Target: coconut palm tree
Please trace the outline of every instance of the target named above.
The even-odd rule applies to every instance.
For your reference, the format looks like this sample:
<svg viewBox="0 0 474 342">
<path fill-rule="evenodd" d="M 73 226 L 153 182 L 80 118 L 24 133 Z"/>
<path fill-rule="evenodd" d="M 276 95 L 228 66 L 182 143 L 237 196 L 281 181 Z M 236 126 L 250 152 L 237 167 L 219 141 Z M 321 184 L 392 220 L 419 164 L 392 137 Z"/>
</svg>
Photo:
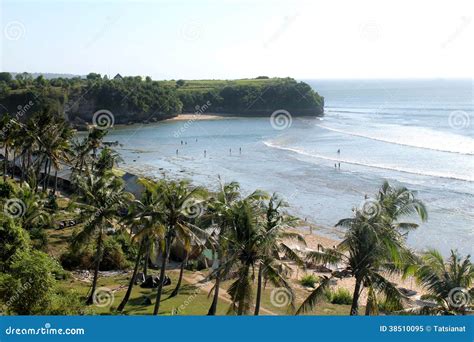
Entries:
<svg viewBox="0 0 474 342">
<path fill-rule="evenodd" d="M 219 190 L 215 196 L 209 200 L 209 204 L 207 214 L 203 217 L 208 219 L 214 229 L 213 238 L 217 256 L 217 266 L 211 275 L 215 278 L 215 284 L 213 288 L 213 299 L 207 315 L 216 315 L 220 287 L 220 283 L 222 279 L 228 272 L 231 265 L 227 260 L 230 238 L 233 233 L 234 227 L 236 206 L 239 206 L 242 199 L 240 192 L 240 186 L 237 182 L 225 183 L 219 181 Z M 257 190 L 245 198 L 250 202 L 259 201 L 268 197 L 267 193 Z"/>
<path fill-rule="evenodd" d="M 289 270 L 286 265 L 282 260 L 284 258 L 292 260 L 300 267 L 304 267 L 304 261 L 292 248 L 288 246 L 286 241 L 290 239 L 294 239 L 306 246 L 305 238 L 298 233 L 288 231 L 285 229 L 295 226 L 297 219 L 281 211 L 289 205 L 284 201 L 274 192 L 268 203 L 262 202 L 262 208 L 265 214 L 260 224 L 262 227 L 259 232 L 260 236 L 259 241 L 259 249 L 260 253 L 259 262 L 259 267 L 257 279 L 257 291 L 255 309 L 254 314 L 258 316 L 260 309 L 263 279 L 269 280 L 275 287 L 282 287 L 286 289 L 288 293 L 293 293 L 289 284 L 285 279 L 284 274 Z"/>
<path fill-rule="evenodd" d="M 370 311 L 376 309 L 376 293 L 382 293 L 386 299 L 400 306 L 402 295 L 394 285 L 384 276 L 394 272 L 400 272 L 404 265 L 414 261 L 414 255 L 406 246 L 406 236 L 407 230 L 417 228 L 417 223 L 401 221 L 410 215 L 417 214 L 422 221 L 427 219 L 426 209 L 422 202 L 415 198 L 415 194 L 405 188 L 393 188 L 385 181 L 374 200 L 367 200 L 360 209 L 356 209 L 354 217 L 339 221 L 337 225 L 347 229 L 344 240 L 334 249 L 325 249 L 308 253 L 308 258 L 313 261 L 337 265 L 341 264 L 345 265 L 344 273 L 348 274 L 355 278 L 355 285 L 350 315 L 357 315 L 359 298 L 363 288 L 367 287 L 369 293 L 366 314 L 375 313 Z M 297 314 L 311 310 L 323 295 L 325 290 L 329 285 L 331 278 L 338 276 L 340 272 L 333 272 L 332 277 L 326 277 L 315 290 L 311 293 L 298 310 Z"/>
<path fill-rule="evenodd" d="M 15 132 L 17 127 L 16 127 L 8 114 L 5 114 L 0 121 L 0 144 L 4 150 L 4 158 L 5 156 L 3 167 L 3 180 L 5 181 L 7 177 L 8 173 L 9 153 L 11 148 L 13 147 L 16 134 Z"/>
<path fill-rule="evenodd" d="M 95 263 L 94 274 L 90 294 L 87 300 L 86 304 L 92 304 L 95 294 L 102 255 L 102 249 L 105 237 L 105 229 L 115 225 L 118 212 L 120 208 L 133 199 L 133 195 L 128 193 L 123 190 L 123 182 L 109 173 L 101 177 L 89 174 L 84 177 L 77 177 L 75 180 L 79 194 L 79 201 L 77 204 L 81 211 L 79 222 L 84 223 L 81 231 L 75 238 L 74 242 L 80 244 L 95 239 L 96 244 Z"/>
<path fill-rule="evenodd" d="M 420 307 L 414 310 L 422 314 L 442 314 L 446 315 L 461 314 L 465 315 L 468 309 L 473 309 L 474 307 L 472 300 L 474 293 L 472 286 L 474 281 L 474 266 L 471 262 L 469 254 L 463 259 L 457 251 L 451 250 L 450 255 L 445 262 L 442 255 L 436 250 L 430 250 L 421 255 L 420 262 L 407 268 L 405 275 L 414 275 L 418 281 L 429 293 L 422 298 L 434 301 L 437 305 Z"/>
<path fill-rule="evenodd" d="M 142 206 L 142 211 L 141 216 L 150 217 L 155 233 L 158 237 L 161 253 L 162 260 L 154 310 L 154 315 L 158 315 L 166 272 L 166 270 L 172 245 L 176 238 L 182 239 L 189 244 L 192 236 L 206 236 L 206 233 L 193 224 L 194 220 L 202 211 L 207 191 L 200 187 L 191 187 L 188 181 L 162 181 L 155 183 L 149 181 L 141 182 L 147 187 L 147 191 L 152 194 L 149 202 Z"/>
</svg>

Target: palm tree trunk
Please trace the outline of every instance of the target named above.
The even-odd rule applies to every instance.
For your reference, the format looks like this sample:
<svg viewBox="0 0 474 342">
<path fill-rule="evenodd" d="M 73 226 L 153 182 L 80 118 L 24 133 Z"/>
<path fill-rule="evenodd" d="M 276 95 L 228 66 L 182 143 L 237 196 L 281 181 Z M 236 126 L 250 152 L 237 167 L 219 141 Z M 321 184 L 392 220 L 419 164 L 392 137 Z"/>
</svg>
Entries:
<svg viewBox="0 0 474 342">
<path fill-rule="evenodd" d="M 168 298 L 171 298 L 177 295 L 178 295 L 182 281 L 183 276 L 184 272 L 184 268 L 187 263 L 188 259 L 188 252 L 186 251 L 185 257 L 181 264 L 180 268 L 180 272 L 179 277 L 177 284 L 175 288 Z"/>
<path fill-rule="evenodd" d="M 146 249 L 144 263 L 143 271 L 145 280 L 148 274 L 148 268 L 150 253 L 150 242 L 147 237 L 146 240 Z"/>
<path fill-rule="evenodd" d="M 45 160 L 45 161 L 43 177 L 43 192 L 47 191 L 46 190 L 46 182 L 47 176 L 46 178 L 48 167 L 48 159 Z"/>
<path fill-rule="evenodd" d="M 216 315 L 220 286 L 221 274 L 221 270 L 220 268 L 223 263 L 222 262 L 222 252 L 220 248 L 218 250 L 218 257 L 219 263 L 218 268 L 216 274 L 216 279 L 214 289 L 214 294 L 212 303 L 207 315 Z"/>
<path fill-rule="evenodd" d="M 165 253 L 162 253 L 162 264 L 161 266 L 159 282 L 157 290 L 156 300 L 153 315 L 158 315 L 163 287 L 165 275 L 166 273 L 166 268 L 170 252 L 171 246 L 171 238 L 167 236 L 166 240 Z"/>
<path fill-rule="evenodd" d="M 360 294 L 361 285 L 362 283 L 361 279 L 357 278 L 356 277 L 356 281 L 353 295 L 353 299 L 351 307 L 350 315 L 358 315 L 358 302 Z"/>
<path fill-rule="evenodd" d="M 11 173 L 11 177 L 12 181 L 14 179 L 15 167 L 15 165 L 16 151 L 14 148 L 13 153 L 13 163 Z"/>
<path fill-rule="evenodd" d="M 91 292 L 86 302 L 87 306 L 93 304 L 94 300 L 94 295 L 96 290 L 98 277 L 98 274 L 102 257 L 102 231 L 100 231 L 98 235 L 97 242 L 96 259 L 96 263 L 94 273 L 93 281 L 91 289 Z"/>
<path fill-rule="evenodd" d="M 261 302 L 262 282 L 263 272 L 263 265 L 264 264 L 260 263 L 258 274 L 257 285 L 256 303 L 254 315 L 259 315 L 260 306 Z"/>
<path fill-rule="evenodd" d="M 59 170 L 55 169 L 54 180 L 54 194 L 56 194 L 58 186 L 58 171 Z"/>
<path fill-rule="evenodd" d="M 8 169 L 8 148 L 6 144 L 5 145 L 5 153 L 4 166 L 3 181 L 5 182 L 7 177 Z"/>
<path fill-rule="evenodd" d="M 142 240 L 135 263 L 135 265 L 132 277 L 131 277 L 129 285 L 126 293 L 125 296 L 120 304 L 117 309 L 120 312 L 122 312 L 128 301 L 130 297 L 133 288 L 140 263 L 144 245 L 144 240 Z"/>
</svg>

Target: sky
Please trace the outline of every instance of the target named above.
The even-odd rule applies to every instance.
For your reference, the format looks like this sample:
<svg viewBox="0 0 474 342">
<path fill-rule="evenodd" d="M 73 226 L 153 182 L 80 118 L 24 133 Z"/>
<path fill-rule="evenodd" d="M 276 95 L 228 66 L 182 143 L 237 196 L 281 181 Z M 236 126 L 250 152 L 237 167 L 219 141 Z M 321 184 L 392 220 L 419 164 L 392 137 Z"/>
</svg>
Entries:
<svg viewBox="0 0 474 342">
<path fill-rule="evenodd" d="M 150 76 L 154 79 L 228 79 L 256 77 L 262 75 L 303 79 L 358 78 L 471 78 L 474 74 L 474 0 L 431 1 L 417 0 L 394 0 L 260 1 L 200 0 L 146 1 L 4 0 L 0 2 L 2 36 L 0 70 L 14 72 L 38 72 L 84 74 L 95 72 L 112 76 L 116 74 Z"/>
</svg>

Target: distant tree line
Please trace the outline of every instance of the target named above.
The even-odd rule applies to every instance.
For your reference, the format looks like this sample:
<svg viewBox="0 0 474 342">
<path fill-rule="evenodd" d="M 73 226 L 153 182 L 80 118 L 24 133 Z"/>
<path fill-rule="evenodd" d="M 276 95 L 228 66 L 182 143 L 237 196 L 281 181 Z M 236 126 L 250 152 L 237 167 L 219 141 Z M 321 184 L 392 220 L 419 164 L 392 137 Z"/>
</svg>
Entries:
<svg viewBox="0 0 474 342">
<path fill-rule="evenodd" d="M 193 112 L 204 104 L 210 102 L 209 112 L 262 116 L 266 116 L 278 109 L 285 109 L 293 115 L 319 115 L 323 114 L 324 99 L 311 89 L 309 85 L 290 78 L 272 79 L 259 77 L 260 82 L 256 83 L 211 81 L 210 87 L 204 89 L 188 87 L 188 82 L 184 80 L 172 81 L 154 81 L 149 77 L 123 77 L 118 74 L 112 79 L 96 73 L 90 73 L 84 78 L 79 77 L 47 79 L 41 75 L 35 78 L 29 73 L 20 73 L 13 76 L 7 72 L 1 72 L 0 77 L 0 113 L 15 113 L 18 109 L 31 101 L 35 103 L 25 116 L 29 116 L 42 110 L 45 104 L 49 108 L 54 108 L 58 114 L 64 114 L 77 127 L 84 127 L 92 122 L 94 112 L 100 109 L 106 109 L 113 113 L 115 124 L 157 121 L 172 117 L 182 112 Z"/>
</svg>

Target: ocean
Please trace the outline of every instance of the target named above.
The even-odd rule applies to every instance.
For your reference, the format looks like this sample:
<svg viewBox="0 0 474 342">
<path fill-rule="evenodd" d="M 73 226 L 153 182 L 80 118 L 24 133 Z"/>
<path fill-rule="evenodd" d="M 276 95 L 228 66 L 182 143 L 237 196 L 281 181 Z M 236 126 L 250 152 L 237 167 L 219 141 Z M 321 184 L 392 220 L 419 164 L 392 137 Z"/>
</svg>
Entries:
<svg viewBox="0 0 474 342">
<path fill-rule="evenodd" d="M 122 146 L 117 148 L 125 161 L 120 166 L 128 171 L 156 177 L 189 178 L 195 184 L 217 189 L 219 175 L 225 181 L 238 181 L 246 194 L 258 188 L 270 192 L 278 192 L 289 202 L 292 213 L 322 226 L 317 233 L 332 237 L 341 237 L 343 229 L 333 227 L 340 219 L 352 216 L 352 209 L 361 205 L 365 196 L 374 196 L 383 181 L 387 180 L 394 185 L 403 185 L 414 191 L 426 204 L 430 219 L 408 235 L 408 244 L 417 249 L 436 248 L 446 255 L 450 249 L 457 249 L 464 254 L 472 253 L 474 230 L 474 105 L 473 82 L 469 80 L 304 80 L 325 98 L 325 116 L 320 118 L 298 117 L 282 111 L 274 118 L 227 118 L 218 120 L 174 121 L 114 128 L 107 137 L 107 141 L 118 141 Z"/>
</svg>

